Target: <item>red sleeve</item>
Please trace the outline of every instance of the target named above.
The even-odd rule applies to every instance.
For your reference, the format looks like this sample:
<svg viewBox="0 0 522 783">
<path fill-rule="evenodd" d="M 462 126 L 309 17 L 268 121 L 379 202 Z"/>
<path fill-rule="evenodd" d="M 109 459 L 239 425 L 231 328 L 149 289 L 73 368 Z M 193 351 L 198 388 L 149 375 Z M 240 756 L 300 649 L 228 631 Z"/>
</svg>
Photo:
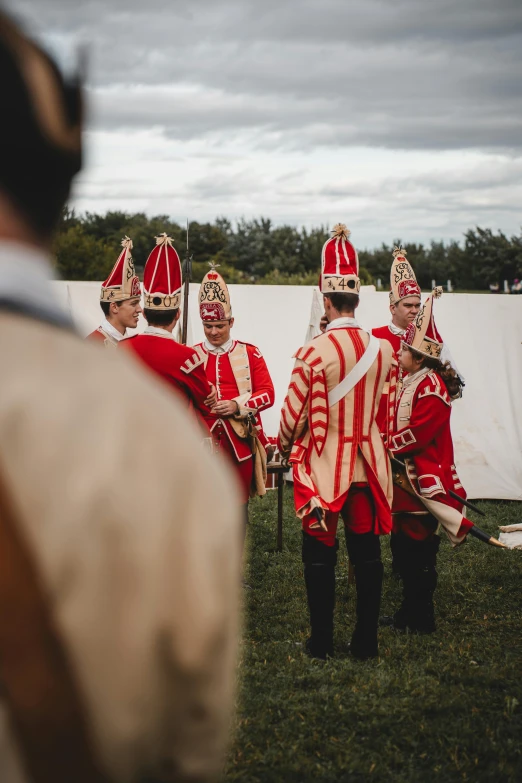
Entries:
<svg viewBox="0 0 522 783">
<path fill-rule="evenodd" d="M 192 401 L 195 408 L 204 415 L 210 413 L 209 408 L 205 406 L 204 401 L 210 393 L 210 385 L 207 379 L 203 363 L 201 363 L 185 376 L 185 383 L 189 396 Z"/>
<path fill-rule="evenodd" d="M 275 400 L 275 394 L 273 384 L 265 361 L 258 349 L 249 345 L 247 348 L 251 370 L 252 394 L 250 398 L 244 405 L 245 408 L 249 408 L 259 412 L 272 406 Z"/>
<path fill-rule="evenodd" d="M 395 455 L 413 455 L 423 451 L 437 436 L 449 419 L 452 408 L 438 396 L 431 393 L 423 396 L 419 396 L 414 404 L 409 426 L 397 433 L 391 434 L 389 448 Z"/>
</svg>

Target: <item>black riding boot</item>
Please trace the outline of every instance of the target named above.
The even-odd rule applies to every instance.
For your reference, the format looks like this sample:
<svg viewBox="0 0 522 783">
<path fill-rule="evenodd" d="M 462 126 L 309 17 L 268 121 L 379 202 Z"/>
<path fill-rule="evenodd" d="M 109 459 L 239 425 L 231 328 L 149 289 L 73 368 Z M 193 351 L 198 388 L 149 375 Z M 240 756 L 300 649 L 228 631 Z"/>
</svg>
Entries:
<svg viewBox="0 0 522 783">
<path fill-rule="evenodd" d="M 400 608 L 394 616 L 394 627 L 400 630 L 408 629 L 413 632 L 422 633 L 433 633 L 436 629 L 434 610 L 433 597 L 437 584 L 436 558 L 440 543 L 440 537 L 434 536 L 423 541 L 416 541 L 405 536 L 401 536 L 404 540 L 405 557 L 401 574 L 403 582 L 403 600 Z"/>
<path fill-rule="evenodd" d="M 360 535 L 347 533 L 347 544 L 349 556 L 354 568 L 357 595 L 356 614 L 356 624 L 352 637 L 350 649 L 353 656 L 361 660 L 378 656 L 378 622 L 382 590 L 383 572 L 383 565 L 380 558 L 380 545 L 379 536 L 372 534 L 364 534 Z"/>
<path fill-rule="evenodd" d="M 396 580 L 400 580 L 402 577 L 402 552 L 400 544 L 401 535 L 392 532 L 390 536 L 390 549 L 392 557 L 392 562 L 391 567 L 393 576 Z"/>
<path fill-rule="evenodd" d="M 333 656 L 333 620 L 335 601 L 335 566 L 337 558 L 338 541 L 334 547 L 329 547 L 306 533 L 303 533 L 303 551 L 304 573 L 310 615 L 311 635 L 306 643 L 306 651 L 312 657 L 324 660 L 328 656 Z"/>
</svg>

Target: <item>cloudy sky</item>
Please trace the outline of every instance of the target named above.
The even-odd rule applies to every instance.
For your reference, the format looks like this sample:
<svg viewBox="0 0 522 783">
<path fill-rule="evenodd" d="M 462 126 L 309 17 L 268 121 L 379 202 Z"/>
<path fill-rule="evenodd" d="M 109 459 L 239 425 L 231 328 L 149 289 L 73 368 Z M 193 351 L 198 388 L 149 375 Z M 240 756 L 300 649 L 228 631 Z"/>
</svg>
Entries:
<svg viewBox="0 0 522 783">
<path fill-rule="evenodd" d="M 398 237 L 405 241 L 460 238 L 466 229 L 476 224 L 515 233 L 522 223 L 522 0 L 189 0 L 16 0 L 16 7 L 67 67 L 78 43 L 89 44 L 89 114 L 86 169 L 76 184 L 74 202 L 78 209 L 102 212 L 111 209 L 165 213 L 179 221 L 262 216 L 297 225 L 348 223 L 355 245 L 370 248 Z"/>
</svg>

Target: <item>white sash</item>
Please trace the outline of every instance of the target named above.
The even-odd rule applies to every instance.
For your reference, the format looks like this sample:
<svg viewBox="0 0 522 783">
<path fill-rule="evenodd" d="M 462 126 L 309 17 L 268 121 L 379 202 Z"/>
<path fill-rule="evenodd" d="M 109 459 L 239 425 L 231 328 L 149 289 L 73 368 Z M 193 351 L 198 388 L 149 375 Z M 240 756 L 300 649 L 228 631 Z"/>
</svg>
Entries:
<svg viewBox="0 0 522 783">
<path fill-rule="evenodd" d="M 380 348 L 380 340 L 370 333 L 370 339 L 367 347 L 363 355 L 357 363 L 338 385 L 329 391 L 328 396 L 329 407 L 333 406 L 346 396 L 365 375 L 370 369 L 378 355 Z"/>
</svg>

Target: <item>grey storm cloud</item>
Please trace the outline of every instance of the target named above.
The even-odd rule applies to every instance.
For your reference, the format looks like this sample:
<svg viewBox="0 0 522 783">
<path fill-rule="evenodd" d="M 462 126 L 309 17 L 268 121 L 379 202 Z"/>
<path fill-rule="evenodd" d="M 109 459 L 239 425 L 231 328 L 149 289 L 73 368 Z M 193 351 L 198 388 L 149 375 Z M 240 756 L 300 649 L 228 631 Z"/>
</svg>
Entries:
<svg viewBox="0 0 522 783">
<path fill-rule="evenodd" d="M 76 42 L 87 42 L 90 49 L 91 128 L 106 130 L 160 128 L 167 138 L 183 140 L 247 133 L 253 147 L 305 150 L 314 147 L 372 146 L 393 149 L 477 149 L 519 154 L 522 143 L 522 2 L 518 0 L 359 0 L 292 0 L 264 0 L 193 0 L 189 3 L 164 0 L 124 0 L 71 2 L 64 0 L 17 0 L 16 9 L 60 51 Z"/>
</svg>

